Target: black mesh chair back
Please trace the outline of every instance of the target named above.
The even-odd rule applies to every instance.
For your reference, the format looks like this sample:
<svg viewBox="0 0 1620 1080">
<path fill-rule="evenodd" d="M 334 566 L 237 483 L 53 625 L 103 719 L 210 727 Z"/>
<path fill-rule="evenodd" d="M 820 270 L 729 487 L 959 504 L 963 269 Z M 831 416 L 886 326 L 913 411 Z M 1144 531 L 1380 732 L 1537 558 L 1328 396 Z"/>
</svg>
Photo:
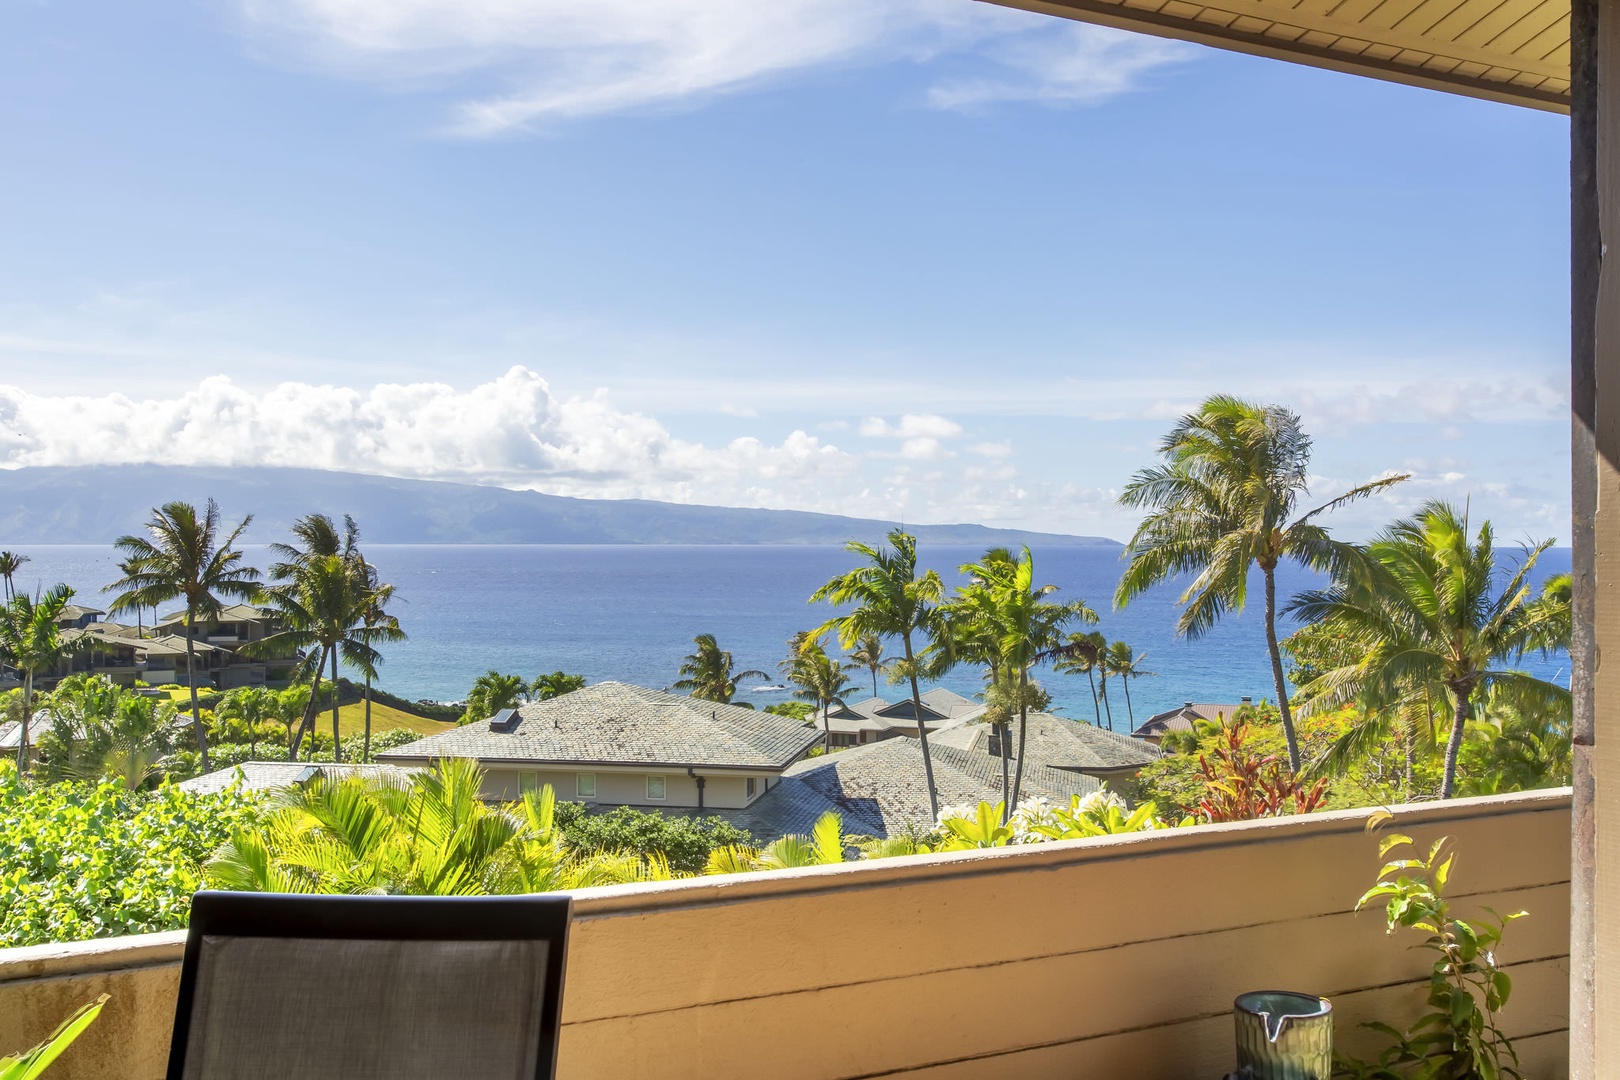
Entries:
<svg viewBox="0 0 1620 1080">
<path fill-rule="evenodd" d="M 361 897 L 202 892 L 194 898 L 177 1006 L 167 1080 L 550 1080 L 554 1075 L 570 902 L 565 894 L 513 897 Z"/>
</svg>

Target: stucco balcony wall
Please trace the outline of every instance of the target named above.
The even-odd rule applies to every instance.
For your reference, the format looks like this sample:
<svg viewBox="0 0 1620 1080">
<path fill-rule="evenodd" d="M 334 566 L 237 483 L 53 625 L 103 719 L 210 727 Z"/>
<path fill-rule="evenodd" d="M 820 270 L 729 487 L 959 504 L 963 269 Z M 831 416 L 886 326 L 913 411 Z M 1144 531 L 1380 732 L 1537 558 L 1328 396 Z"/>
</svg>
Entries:
<svg viewBox="0 0 1620 1080">
<path fill-rule="evenodd" d="M 1247 989 L 1302 989 L 1334 999 L 1341 1048 L 1366 1047 L 1360 1021 L 1409 1019 L 1423 998 L 1424 956 L 1385 936 L 1380 912 L 1349 912 L 1376 870 L 1376 840 L 1364 832 L 1365 811 L 1030 847 L 580 892 L 568 965 L 561 1076 L 574 1080 L 653 1076 L 673 1079 L 755 1074 L 762 1060 L 779 1080 L 904 1076 L 940 1078 L 1117 1076 L 1150 1079 L 1219 1075 L 1231 1065 L 1230 999 Z M 1453 893 L 1462 909 L 1528 910 L 1502 950 L 1516 981 L 1506 1021 L 1531 1076 L 1559 1077 L 1567 1071 L 1570 793 L 1566 790 L 1400 808 L 1395 826 L 1426 839 L 1449 833 L 1459 842 Z M 57 1065 L 53 1080 L 145 1080 L 161 1076 L 172 1015 L 182 934 L 0 952 L 0 1047 L 30 1045 L 77 1004 L 105 991 L 114 995 L 102 1018 Z"/>
</svg>

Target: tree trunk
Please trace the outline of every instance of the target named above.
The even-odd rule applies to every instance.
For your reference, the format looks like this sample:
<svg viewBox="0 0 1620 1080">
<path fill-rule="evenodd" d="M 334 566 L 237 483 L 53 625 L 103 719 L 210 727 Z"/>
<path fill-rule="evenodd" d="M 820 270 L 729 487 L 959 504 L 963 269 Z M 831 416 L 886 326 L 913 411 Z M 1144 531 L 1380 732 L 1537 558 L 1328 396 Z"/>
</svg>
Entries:
<svg viewBox="0 0 1620 1080">
<path fill-rule="evenodd" d="M 1440 794 L 1441 799 L 1453 798 L 1457 762 L 1466 722 L 1470 713 L 1470 703 L 1471 691 L 1464 691 L 1453 689 L 1452 693 L 1456 700 L 1452 728 L 1446 745 L 1443 776 Z"/>
<path fill-rule="evenodd" d="M 1121 680 L 1127 701 L 1128 715 L 1128 720 L 1131 732 L 1135 732 L 1134 711 L 1129 690 L 1129 676 L 1122 676 Z"/>
<path fill-rule="evenodd" d="M 833 746 L 831 742 L 830 723 L 830 702 L 822 702 L 825 752 L 829 754 L 832 752 Z"/>
<path fill-rule="evenodd" d="M 998 724 L 998 756 L 1001 760 L 1002 786 L 1001 798 L 1002 806 L 1001 824 L 1006 824 L 1010 817 L 1011 810 L 1008 760 L 1010 756 L 1010 726 L 1006 724 Z"/>
<path fill-rule="evenodd" d="M 1096 726 L 1102 727 L 1102 718 L 1101 709 L 1098 697 L 1096 683 L 1094 674 L 1092 670 L 1088 668 L 1087 672 L 1091 695 L 1093 698 L 1095 721 Z"/>
<path fill-rule="evenodd" d="M 371 724 L 371 678 L 369 674 L 365 677 L 364 698 L 364 734 L 362 758 L 362 762 L 369 762 L 370 758 Z"/>
<path fill-rule="evenodd" d="M 876 698 L 878 690 L 877 681 L 878 666 L 874 665 L 871 670 L 873 681 L 873 697 Z"/>
<path fill-rule="evenodd" d="M 296 761 L 299 748 L 306 733 L 313 731 L 314 718 L 318 705 L 318 693 L 326 658 L 326 652 L 323 646 L 320 657 L 314 668 L 310 696 L 296 731 L 289 744 L 288 761 Z"/>
<path fill-rule="evenodd" d="M 30 725 L 32 710 L 33 688 L 34 681 L 33 668 L 25 670 L 25 680 L 20 725 L 20 738 L 18 756 L 18 773 L 20 777 L 26 774 L 30 747 Z"/>
<path fill-rule="evenodd" d="M 1027 720 L 1027 687 L 1028 683 L 1027 668 L 1020 671 L 1020 701 L 1017 758 L 1012 789 L 1012 804 L 1007 809 L 1009 814 L 1017 805 L 1021 792 L 1021 783 L 1024 763 Z"/>
<path fill-rule="evenodd" d="M 338 655 L 336 647 L 331 650 L 331 685 L 333 686 L 332 723 L 334 746 L 333 754 L 335 763 L 341 762 L 340 736 L 340 685 L 338 679 Z"/>
<path fill-rule="evenodd" d="M 202 772 L 206 774 L 211 771 L 208 751 L 206 731 L 201 719 L 197 693 L 196 682 L 194 636 L 194 613 L 188 601 L 185 623 L 188 677 L 191 711 L 194 735 L 199 747 Z"/>
<path fill-rule="evenodd" d="M 915 671 L 915 660 L 913 652 L 910 632 L 908 629 L 902 636 L 916 722 L 925 773 L 925 780 L 931 812 L 934 822 L 938 820 L 939 806 L 925 722 L 923 717 L 919 686 Z"/>
<path fill-rule="evenodd" d="M 1114 730 L 1111 711 L 1111 702 L 1107 695 L 1107 677 L 1104 673 L 1100 679 L 1101 689 L 1100 693 L 1104 709 L 1107 716 L 1107 727 L 1110 732 Z"/>
<path fill-rule="evenodd" d="M 1301 768 L 1301 758 L 1298 741 L 1292 718 L 1286 683 L 1276 631 L 1276 605 L 1275 566 L 1262 566 L 1265 588 L 1265 631 L 1279 709 L 1280 717 L 1287 745 L 1291 769 L 1297 774 Z"/>
</svg>

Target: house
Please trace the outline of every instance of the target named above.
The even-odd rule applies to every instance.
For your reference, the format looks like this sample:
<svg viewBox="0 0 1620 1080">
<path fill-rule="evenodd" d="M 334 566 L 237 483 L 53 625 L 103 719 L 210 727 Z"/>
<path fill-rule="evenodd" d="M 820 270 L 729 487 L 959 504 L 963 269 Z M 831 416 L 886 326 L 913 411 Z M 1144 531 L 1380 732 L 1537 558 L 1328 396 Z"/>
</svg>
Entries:
<svg viewBox="0 0 1620 1080">
<path fill-rule="evenodd" d="M 1156 714 L 1145 721 L 1132 732 L 1132 737 L 1158 745 L 1166 732 L 1193 732 L 1195 720 L 1213 723 L 1229 722 L 1240 709 L 1252 707 L 1253 703 L 1251 697 L 1244 697 L 1237 703 L 1209 703 L 1188 701 L 1182 706 Z"/>
<path fill-rule="evenodd" d="M 614 682 L 604 682 L 543 702 L 531 703 L 378 755 L 378 760 L 392 764 L 426 766 L 439 759 L 474 759 L 485 771 L 484 797 L 496 800 L 514 800 L 530 789 L 550 784 L 559 798 L 609 806 L 628 805 L 662 809 L 742 809 L 779 784 L 783 771 L 822 742 L 822 732 L 795 718 Z"/>
<path fill-rule="evenodd" d="M 222 792 L 234 786 L 243 791 L 276 791 L 305 784 L 318 777 L 337 779 L 359 776 L 405 779 L 418 770 L 378 764 L 343 764 L 276 761 L 248 761 L 185 780 L 176 785 L 177 789 L 194 794 L 212 794 Z"/>
<path fill-rule="evenodd" d="M 740 812 L 720 811 L 720 815 L 764 841 L 789 833 L 808 834 L 817 819 L 831 809 L 842 815 L 844 832 L 881 838 L 933 825 L 920 743 L 914 739 L 887 739 L 880 742 L 800 761 L 784 772 L 779 783 L 754 805 Z M 931 760 L 940 806 L 1000 799 L 1001 763 L 989 754 L 939 744 L 930 739 Z M 1099 790 L 1100 782 L 1081 773 L 1028 762 L 1023 773 L 1021 797 L 1040 797 L 1066 805 L 1072 796 L 1083 796 Z"/>
<path fill-rule="evenodd" d="M 224 691 L 245 686 L 285 685 L 296 658 L 290 650 L 278 657 L 245 656 L 240 650 L 243 645 L 259 641 L 277 632 L 276 615 L 263 608 L 247 604 L 236 604 L 223 607 L 213 619 L 194 623 L 190 636 L 200 646 L 205 645 L 219 652 L 218 656 L 211 655 L 206 665 L 199 659 L 199 679 Z M 186 613 L 180 610 L 162 617 L 153 628 L 154 640 L 175 639 L 184 647 L 186 635 Z"/>
<path fill-rule="evenodd" d="M 174 683 L 187 684 L 188 651 L 186 637 L 174 634 L 164 634 L 159 637 L 135 639 L 132 644 L 144 665 L 142 669 L 144 681 L 154 686 Z M 217 685 L 221 673 L 226 669 L 231 655 L 227 649 L 194 639 L 191 643 L 191 656 L 196 666 L 194 676 L 197 686 Z"/>
<path fill-rule="evenodd" d="M 1044 713 L 1031 713 L 1026 720 L 1024 751 L 1026 764 L 1081 774 L 1100 781 L 1122 780 L 1131 776 L 1160 757 L 1161 753 L 1155 745 L 1119 733 Z M 1016 724 L 1009 727 L 1008 746 L 1003 747 L 1001 733 L 992 725 L 970 719 L 952 726 L 931 737 L 930 747 L 948 747 L 994 759 L 1004 752 L 1010 755 L 1016 751 Z"/>
<path fill-rule="evenodd" d="M 870 743 L 900 736 L 917 737 L 916 711 L 912 699 L 908 696 L 894 703 L 875 696 L 851 705 L 842 705 L 832 709 L 826 719 L 816 718 L 816 722 L 827 730 L 831 747 L 845 747 Z M 930 732 L 958 719 L 981 711 L 985 707 L 947 689 L 937 688 L 920 695 L 924 729 Z"/>
<path fill-rule="evenodd" d="M 68 604 L 63 609 L 56 621 L 58 626 L 65 628 L 78 629 L 83 629 L 99 620 L 107 612 L 82 605 Z"/>
</svg>

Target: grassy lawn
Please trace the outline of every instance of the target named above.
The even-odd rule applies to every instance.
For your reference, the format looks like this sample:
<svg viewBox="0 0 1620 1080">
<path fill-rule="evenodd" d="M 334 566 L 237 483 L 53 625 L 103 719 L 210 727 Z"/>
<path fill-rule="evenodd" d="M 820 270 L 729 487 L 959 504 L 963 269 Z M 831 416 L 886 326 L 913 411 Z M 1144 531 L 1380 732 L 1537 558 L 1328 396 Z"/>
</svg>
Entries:
<svg viewBox="0 0 1620 1080">
<path fill-rule="evenodd" d="M 438 734 L 452 729 L 454 725 L 415 715 L 375 702 L 372 706 L 372 727 L 373 733 L 398 728 L 404 728 L 422 735 Z M 364 732 L 364 703 L 355 703 L 339 707 L 339 730 L 344 736 L 360 734 Z M 330 733 L 330 711 L 324 711 L 317 722 L 320 730 Z"/>
</svg>

